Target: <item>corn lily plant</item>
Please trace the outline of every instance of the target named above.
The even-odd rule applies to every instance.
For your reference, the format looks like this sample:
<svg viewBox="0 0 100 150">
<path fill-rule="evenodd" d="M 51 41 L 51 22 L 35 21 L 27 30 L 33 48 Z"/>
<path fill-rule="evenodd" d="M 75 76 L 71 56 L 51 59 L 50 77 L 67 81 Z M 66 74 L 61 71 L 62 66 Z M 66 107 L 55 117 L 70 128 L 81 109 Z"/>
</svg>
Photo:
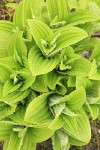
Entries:
<svg viewBox="0 0 100 150">
<path fill-rule="evenodd" d="M 68 150 L 71 145 L 81 146 L 87 144 L 91 138 L 91 133 L 90 122 L 89 120 L 98 118 L 100 115 L 100 39 L 92 36 L 95 32 L 100 30 L 100 4 L 99 0 L 46 0 L 46 3 L 42 0 L 22 0 L 16 8 L 13 18 L 13 22 L 5 21 L 0 21 L 0 140 L 4 141 L 4 150 L 36 150 L 36 144 L 45 141 L 50 138 L 52 139 L 53 150 Z M 88 59 L 83 56 L 90 50 L 91 55 Z"/>
</svg>

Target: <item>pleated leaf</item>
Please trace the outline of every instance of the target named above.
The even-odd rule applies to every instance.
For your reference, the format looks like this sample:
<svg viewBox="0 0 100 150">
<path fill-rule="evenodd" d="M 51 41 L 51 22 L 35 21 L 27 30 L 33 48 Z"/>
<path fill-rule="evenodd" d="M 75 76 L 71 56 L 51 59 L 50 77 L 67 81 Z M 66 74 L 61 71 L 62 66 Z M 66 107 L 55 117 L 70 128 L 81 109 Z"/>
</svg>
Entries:
<svg viewBox="0 0 100 150">
<path fill-rule="evenodd" d="M 62 127 L 64 124 L 64 122 L 61 116 L 59 116 L 55 117 L 55 118 L 50 124 L 48 128 L 53 129 L 51 130 L 56 130 L 62 128 Z"/>
<path fill-rule="evenodd" d="M 92 63 L 91 68 L 89 75 L 89 78 L 93 80 L 100 80 L 100 74 L 97 69 L 97 65 L 95 59 Z"/>
<path fill-rule="evenodd" d="M 15 27 L 14 26 L 12 22 L 6 21 L 0 21 L 0 51 L 3 50 L 7 50 L 10 39 L 12 36 L 14 32 L 13 31 Z"/>
<path fill-rule="evenodd" d="M 32 85 L 31 88 L 36 91 L 41 92 L 47 92 L 48 90 L 45 79 L 43 75 L 39 75 L 41 76 L 37 76 L 35 81 Z"/>
<path fill-rule="evenodd" d="M 33 47 L 30 51 L 28 56 L 29 64 L 30 69 L 34 77 L 35 76 L 45 74 L 51 71 L 56 67 L 59 62 L 59 54 L 51 58 L 44 58 L 44 57 L 41 52 L 37 47 Z"/>
<path fill-rule="evenodd" d="M 36 143 L 34 143 L 33 139 L 30 139 L 30 135 L 27 133 L 29 132 L 27 132 L 24 137 L 22 146 L 21 146 L 20 150 L 36 150 Z"/>
<path fill-rule="evenodd" d="M 13 131 L 12 130 L 9 140 L 7 147 L 7 150 L 16 150 L 14 149 L 19 150 L 20 150 L 23 140 L 23 137 L 21 138 L 18 137 L 18 133 Z"/>
<path fill-rule="evenodd" d="M 43 52 L 47 54 L 48 53 L 48 49 L 45 50 L 43 47 L 44 44 L 44 47 L 49 45 L 47 44 L 49 43 L 46 43 L 45 39 L 50 35 L 54 34 L 53 33 L 53 32 L 49 27 L 49 26 L 42 22 L 38 20 L 34 19 L 32 20 L 28 20 L 29 27 L 32 35 L 35 41 L 38 46 Z"/>
<path fill-rule="evenodd" d="M 23 57 L 23 56 L 27 56 L 27 50 L 26 46 L 22 37 L 23 36 L 23 32 L 19 31 L 19 32 L 13 34 L 13 35 L 10 39 L 7 51 L 9 56 L 15 55 L 14 56 L 15 59 L 18 63 L 18 57 L 21 57 L 19 59 Z M 16 56 L 17 55 L 19 56 Z"/>
<path fill-rule="evenodd" d="M 0 63 L 0 80 L 3 82 L 5 82 L 10 76 L 14 71 L 7 65 L 2 63 Z"/>
<path fill-rule="evenodd" d="M 74 75 L 87 76 L 89 75 L 91 67 L 91 62 L 88 60 L 84 58 L 80 58 L 80 59 L 75 60 L 73 64 L 71 65 L 71 69 L 67 71 L 67 74 L 70 75 Z"/>
<path fill-rule="evenodd" d="M 60 99 L 59 100 L 57 103 L 61 103 L 66 102 L 66 103 L 69 109 L 70 107 L 71 110 L 75 110 L 80 109 L 85 102 L 86 100 L 86 93 L 84 88 L 82 87 L 79 88 L 71 93 L 72 94 L 67 95 L 64 97 Z"/>
<path fill-rule="evenodd" d="M 44 127 L 38 128 L 40 127 L 36 127 L 30 128 L 28 129 L 30 137 L 31 137 L 31 140 L 32 138 L 34 142 L 39 143 L 44 141 L 50 138 L 54 133 L 54 129 L 52 130 L 48 128 L 48 127 L 44 125 Z"/>
<path fill-rule="evenodd" d="M 42 3 L 41 0 L 32 0 L 34 1 L 28 0 L 29 1 L 26 0 L 22 0 L 24 1 L 20 3 L 18 7 L 17 7 L 15 12 L 14 15 L 13 21 L 16 26 L 21 30 L 25 30 L 27 25 L 27 19 L 31 19 L 31 18 L 40 16 L 41 14 L 42 7 Z M 20 13 L 20 18 L 19 16 Z"/>
<path fill-rule="evenodd" d="M 90 61 L 93 61 L 94 58 L 97 62 L 100 60 L 100 45 L 99 40 L 97 44 L 93 50 L 92 55 L 90 57 Z"/>
<path fill-rule="evenodd" d="M 0 140 L 8 140 L 12 131 L 13 127 L 14 129 L 15 124 L 13 122 L 5 121 L 0 121 Z"/>
<path fill-rule="evenodd" d="M 90 12 L 84 11 L 78 11 L 80 12 L 76 12 L 70 13 L 70 14 L 68 18 L 68 22 L 66 23 L 74 25 L 83 24 L 87 22 L 93 22 L 99 20 L 100 20 L 100 18 L 94 14 Z"/>
<path fill-rule="evenodd" d="M 64 119 L 66 123 L 63 127 L 66 132 L 69 136 L 69 143 L 74 145 L 78 145 L 81 146 L 86 144 L 90 141 L 91 135 L 91 130 L 89 121 L 88 117 L 83 109 L 79 109 L 81 110 L 77 112 L 78 117 L 76 118 L 63 115 L 63 119 Z"/>
<path fill-rule="evenodd" d="M 57 30 L 59 31 L 56 31 L 56 34 L 60 32 L 60 34 L 58 38 L 57 37 L 56 45 L 57 45 L 55 49 L 55 50 L 59 50 L 63 48 L 67 47 L 76 43 L 80 41 L 88 36 L 86 32 L 83 30 L 79 28 L 70 26 L 66 26 L 64 27 L 63 27 Z"/>
<path fill-rule="evenodd" d="M 57 74 L 57 73 L 53 71 L 45 75 L 45 77 L 46 83 L 49 88 L 53 90 L 55 89 L 56 85 L 58 82 L 62 77 Z"/>
<path fill-rule="evenodd" d="M 17 90 L 22 84 L 22 82 L 19 83 L 14 85 L 14 84 L 10 79 L 6 81 L 3 88 L 3 96 L 9 95 L 8 94 L 13 92 Z"/>
<path fill-rule="evenodd" d="M 0 102 L 0 120 L 14 113 L 16 108 L 16 105 L 8 105 L 4 103 L 2 105 Z"/>
<path fill-rule="evenodd" d="M 66 133 L 61 130 L 57 130 L 54 134 L 52 138 L 53 145 L 53 149 L 56 150 L 69 150 L 69 148 L 68 137 Z"/>
<path fill-rule="evenodd" d="M 35 124 L 37 124 L 43 122 L 43 121 L 51 118 L 51 113 L 48 107 L 47 102 L 48 104 L 47 97 L 48 97 L 50 93 L 45 93 L 41 95 L 32 100 L 28 106 L 25 114 L 25 121 Z"/>
<path fill-rule="evenodd" d="M 4 97 L 0 97 L 0 101 L 6 102 L 6 103 L 10 104 L 14 104 L 20 101 L 24 100 L 24 97 L 25 99 L 28 95 L 30 91 L 31 90 L 27 90 L 23 92 L 17 91 L 13 92 Z"/>
<path fill-rule="evenodd" d="M 68 6 L 66 5 L 68 5 L 66 0 L 54 0 L 56 1 L 51 0 L 47 0 L 47 6 L 49 11 L 51 22 L 57 15 L 58 19 L 58 22 L 63 21 L 67 21 L 68 15 Z"/>
<path fill-rule="evenodd" d="M 87 102 L 87 107 L 91 115 L 93 120 L 98 119 L 96 118 L 100 115 L 99 110 L 100 109 L 100 105 L 92 104 L 88 104 Z"/>
<path fill-rule="evenodd" d="M 19 125 L 26 125 L 25 121 L 24 123 L 24 118 L 26 109 L 25 105 L 24 107 L 18 108 L 17 111 L 16 111 L 11 115 L 9 116 L 11 119 L 12 120 L 18 124 Z"/>
</svg>

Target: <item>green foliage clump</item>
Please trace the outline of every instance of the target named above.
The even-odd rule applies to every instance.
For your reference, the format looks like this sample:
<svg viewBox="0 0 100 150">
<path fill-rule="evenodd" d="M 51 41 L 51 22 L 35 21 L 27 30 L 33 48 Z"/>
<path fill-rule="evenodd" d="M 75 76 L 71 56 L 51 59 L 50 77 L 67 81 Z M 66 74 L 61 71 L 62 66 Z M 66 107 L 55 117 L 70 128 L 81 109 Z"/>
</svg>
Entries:
<svg viewBox="0 0 100 150">
<path fill-rule="evenodd" d="M 4 146 L 4 150 L 36 150 L 36 144 L 44 141 L 52 137 L 53 150 L 68 150 L 71 145 L 81 146 L 86 144 L 90 141 L 91 137 L 90 119 L 95 119 L 100 117 L 100 43 L 100 39 L 93 37 L 94 33 L 100 30 L 100 6 L 98 0 L 46 0 L 46 3 L 42 0 L 23 0 L 16 8 L 13 19 L 13 22 L 5 21 L 0 21 L 0 140 L 5 141 Z M 88 59 L 83 57 L 90 53 L 91 55 Z"/>
</svg>

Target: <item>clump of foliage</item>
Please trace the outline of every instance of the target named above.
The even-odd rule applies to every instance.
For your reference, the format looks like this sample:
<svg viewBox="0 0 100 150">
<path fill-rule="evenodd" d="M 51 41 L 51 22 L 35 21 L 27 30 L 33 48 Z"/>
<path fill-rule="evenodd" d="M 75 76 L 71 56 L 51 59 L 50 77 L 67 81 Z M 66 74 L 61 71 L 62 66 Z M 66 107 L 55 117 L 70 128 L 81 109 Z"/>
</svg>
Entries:
<svg viewBox="0 0 100 150">
<path fill-rule="evenodd" d="M 13 22 L 5 21 L 0 21 L 0 140 L 4 140 L 4 150 L 36 150 L 36 144 L 44 141 L 52 137 L 53 150 L 68 150 L 71 145 L 81 146 L 86 144 L 90 141 L 91 137 L 90 119 L 95 119 L 100 117 L 100 48 L 100 39 L 92 36 L 95 32 L 100 30 L 100 5 L 98 0 L 83 0 L 79 1 L 75 0 L 46 0 L 46 3 L 42 0 L 23 0 L 16 8 L 13 19 Z M 91 51 L 91 55 L 89 59 L 82 57 L 89 51 Z"/>
</svg>

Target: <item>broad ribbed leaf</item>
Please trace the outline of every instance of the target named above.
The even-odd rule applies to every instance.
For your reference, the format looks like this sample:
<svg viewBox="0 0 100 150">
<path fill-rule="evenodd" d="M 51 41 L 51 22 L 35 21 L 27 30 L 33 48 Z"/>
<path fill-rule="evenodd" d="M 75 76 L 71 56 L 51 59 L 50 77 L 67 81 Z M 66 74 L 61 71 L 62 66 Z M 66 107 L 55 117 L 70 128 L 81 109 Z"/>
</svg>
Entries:
<svg viewBox="0 0 100 150">
<path fill-rule="evenodd" d="M 43 52 L 47 54 L 48 52 L 48 48 L 49 50 L 48 46 L 47 49 L 44 49 L 43 46 L 43 44 L 45 48 L 46 44 L 49 44 L 47 43 L 46 43 L 45 39 L 50 35 L 54 34 L 53 33 L 53 31 L 48 27 L 50 26 L 48 26 L 44 23 L 38 20 L 34 19 L 35 20 L 28 20 L 29 27 L 32 35 L 33 36 L 35 41 L 38 46 Z"/>
<path fill-rule="evenodd" d="M 14 84 L 10 79 L 6 81 L 3 87 L 3 96 L 9 95 L 8 94 L 13 92 L 17 90 L 22 84 L 22 82 L 21 82 L 17 84 Z"/>
<path fill-rule="evenodd" d="M 41 52 L 37 47 L 33 47 L 30 51 L 28 56 L 29 64 L 30 69 L 33 75 L 33 76 L 42 75 L 40 74 L 45 74 L 51 71 L 56 67 L 59 62 L 59 54 L 51 58 L 44 58 L 44 57 Z"/>
<path fill-rule="evenodd" d="M 88 117 L 82 108 L 81 110 L 77 112 L 78 117 L 77 118 L 71 117 L 64 115 L 62 115 L 64 120 L 65 120 L 66 123 L 63 127 L 66 132 L 69 136 L 69 143 L 74 145 L 78 145 L 81 146 L 87 144 L 90 140 L 91 136 L 91 132 L 90 125 Z"/>
<path fill-rule="evenodd" d="M 57 38 L 56 45 L 57 45 L 55 49 L 55 50 L 59 50 L 66 47 L 74 44 L 80 41 L 88 36 L 86 32 L 83 30 L 79 28 L 70 26 L 67 26 L 63 27 L 57 30 L 55 34 L 60 33 L 59 37 Z"/>
<path fill-rule="evenodd" d="M 4 103 L 2 105 L 0 102 L 0 120 L 14 113 L 16 108 L 16 105 L 8 105 Z"/>
<path fill-rule="evenodd" d="M 87 91 L 90 87 L 91 89 L 92 83 L 87 77 L 77 76 L 76 79 L 76 89 L 80 88 L 82 85 Z"/>
<path fill-rule="evenodd" d="M 89 62 L 90 61 L 84 58 L 80 58 L 80 59 L 75 60 L 73 64 L 72 62 L 71 69 L 67 71 L 67 74 L 70 75 L 74 75 L 87 76 L 89 75 L 91 67 L 91 63 Z"/>
<path fill-rule="evenodd" d="M 87 103 L 87 107 L 91 115 L 93 120 L 98 119 L 96 118 L 100 115 L 99 108 L 100 110 L 100 105 L 92 104 Z"/>
<path fill-rule="evenodd" d="M 29 134 L 27 133 L 29 132 L 27 132 L 24 137 L 22 146 L 21 146 L 20 150 L 36 150 L 36 143 L 34 143 L 33 139 L 31 139 Z"/>
<path fill-rule="evenodd" d="M 51 22 L 57 15 L 58 20 L 57 18 L 57 22 L 63 21 L 67 21 L 68 15 L 68 10 L 67 1 L 65 0 L 54 0 L 56 1 L 52 0 L 47 0 L 47 6 L 49 11 Z"/>
<path fill-rule="evenodd" d="M 31 18 L 40 16 L 41 15 L 42 5 L 42 1 L 40 0 L 35 0 L 31 1 L 31 0 L 26 1 L 28 0 L 23 0 L 16 9 L 15 14 L 14 12 L 14 17 L 13 21 L 16 26 L 21 30 L 25 30 L 27 25 L 27 19 L 31 19 Z M 19 16 L 20 13 L 20 18 Z"/>
<path fill-rule="evenodd" d="M 47 86 L 51 89 L 54 90 L 58 81 L 61 79 L 61 75 L 60 77 L 56 72 L 53 71 L 45 75 L 45 78 Z"/>
<path fill-rule="evenodd" d="M 28 95 L 30 91 L 31 90 L 27 90 L 23 92 L 17 91 L 16 91 L 7 95 L 8 96 L 2 97 L 4 96 L 0 97 L 0 101 L 2 101 L 10 104 L 14 104 L 20 101 L 24 100 L 24 97 L 25 99 Z"/>
<path fill-rule="evenodd" d="M 100 80 L 100 74 L 97 69 L 97 65 L 95 59 L 92 63 L 91 68 L 89 75 L 89 78 L 93 80 Z"/>
<path fill-rule="evenodd" d="M 62 128 L 62 127 L 64 124 L 64 122 L 61 116 L 57 116 L 50 124 L 48 128 L 53 129 L 51 130 L 56 130 Z"/>
<path fill-rule="evenodd" d="M 66 106 L 62 112 L 64 114 L 68 115 L 69 116 L 73 116 L 74 117 L 78 115 L 72 111 L 67 107 Z"/>
<path fill-rule="evenodd" d="M 100 19 L 100 17 L 97 16 L 92 13 L 85 11 L 78 11 L 80 12 L 76 12 L 70 13 L 70 14 L 68 18 L 68 22 L 66 23 L 74 25 L 83 24 L 87 22 L 91 22 L 96 21 Z"/>
<path fill-rule="evenodd" d="M 24 118 L 26 109 L 25 105 L 24 107 L 18 108 L 16 112 L 15 111 L 12 115 L 8 116 L 15 122 L 19 125 L 25 125 L 27 123 L 24 122 Z"/>
<path fill-rule="evenodd" d="M 15 124 L 13 122 L 5 121 L 0 121 L 0 140 L 8 140 L 12 131 L 13 127 L 14 129 Z"/>
<path fill-rule="evenodd" d="M 54 133 L 54 128 L 53 130 L 49 129 L 45 124 L 42 128 L 37 127 L 29 128 L 28 131 L 31 138 L 31 140 L 32 138 L 34 142 L 35 141 L 37 143 L 42 142 L 50 138 Z"/>
<path fill-rule="evenodd" d="M 0 52 L 1 50 L 5 50 L 9 47 L 8 46 L 10 39 L 14 33 L 15 32 L 13 32 L 15 27 L 14 27 L 13 23 L 12 23 L 8 21 L 0 21 Z"/>
<path fill-rule="evenodd" d="M 61 95 L 65 95 L 67 91 L 67 90 L 64 84 L 60 81 L 60 83 L 59 81 L 56 85 L 55 91 L 57 91 L 55 92 Z"/>
<path fill-rule="evenodd" d="M 84 88 L 82 87 L 79 88 L 71 93 L 72 94 L 67 95 L 64 97 L 63 97 L 60 99 L 59 100 L 57 103 L 57 104 L 60 103 L 66 102 L 67 106 L 72 110 L 75 110 L 80 109 L 85 102 L 86 100 L 86 93 Z"/>
<path fill-rule="evenodd" d="M 35 124 L 40 123 L 46 120 L 51 118 L 51 113 L 49 109 L 47 104 L 48 102 L 47 97 L 48 97 L 50 93 L 46 93 L 44 94 L 43 94 L 39 96 L 32 100 L 30 104 L 28 105 L 25 116 L 25 121 Z"/>
<path fill-rule="evenodd" d="M 20 58 L 24 56 L 27 56 L 27 49 L 22 37 L 23 36 L 23 32 L 19 31 L 19 32 L 13 34 L 13 36 L 11 37 L 9 42 L 7 51 L 9 56 L 14 55 L 15 60 L 18 62 L 19 61 L 15 59 L 17 58 L 18 59 L 17 57 L 21 57 Z M 17 55 L 19 56 L 16 56 Z"/>
<path fill-rule="evenodd" d="M 56 117 L 60 115 L 64 109 L 65 107 L 65 103 L 60 103 L 62 104 L 54 105 L 52 108 L 52 110 L 54 114 Z"/>
<path fill-rule="evenodd" d="M 14 149 L 19 150 L 20 150 L 23 140 L 23 137 L 21 138 L 18 137 L 18 133 L 13 131 L 12 130 L 9 140 L 7 147 L 7 150 L 16 150 Z"/>
<path fill-rule="evenodd" d="M 3 82 L 5 82 L 10 76 L 13 72 L 13 71 L 9 66 L 2 63 L 0 63 L 0 80 Z"/>
<path fill-rule="evenodd" d="M 93 50 L 92 54 L 90 58 L 90 61 L 93 61 L 94 58 L 98 63 L 100 59 L 100 45 L 99 40 L 97 44 Z"/>
<path fill-rule="evenodd" d="M 4 56 L 6 57 L 0 58 L 0 63 L 7 64 L 9 67 L 14 68 L 19 68 L 20 67 L 18 63 L 17 64 L 13 56 L 9 57 Z"/>
<path fill-rule="evenodd" d="M 33 90 L 40 92 L 47 92 L 48 90 L 45 79 L 43 75 L 39 75 L 41 76 L 37 76 L 35 81 L 31 87 Z"/>
<path fill-rule="evenodd" d="M 53 149 L 56 150 L 69 150 L 68 137 L 66 133 L 61 130 L 57 130 L 54 134 L 52 138 L 53 145 Z"/>
</svg>

